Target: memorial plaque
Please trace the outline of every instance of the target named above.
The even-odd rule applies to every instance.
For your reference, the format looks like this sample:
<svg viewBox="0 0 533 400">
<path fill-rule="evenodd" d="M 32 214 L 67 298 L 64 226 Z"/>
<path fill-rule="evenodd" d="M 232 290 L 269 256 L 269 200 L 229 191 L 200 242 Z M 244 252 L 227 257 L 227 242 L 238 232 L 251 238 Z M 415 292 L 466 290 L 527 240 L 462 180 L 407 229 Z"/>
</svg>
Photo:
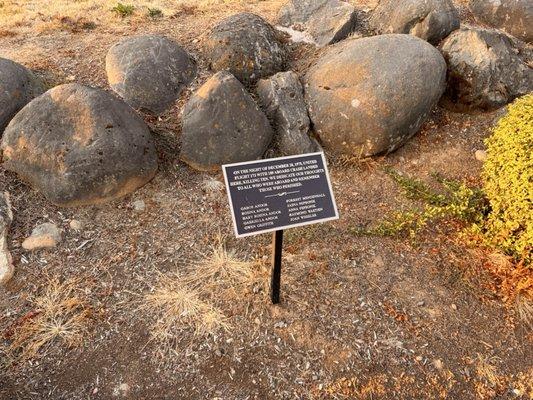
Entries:
<svg viewBox="0 0 533 400">
<path fill-rule="evenodd" d="M 338 219 L 338 213 L 327 169 L 324 153 L 311 153 L 309 154 L 223 165 L 223 169 L 233 220 L 236 236 L 241 237 L 275 231 L 279 231 L 289 228 Z"/>
</svg>

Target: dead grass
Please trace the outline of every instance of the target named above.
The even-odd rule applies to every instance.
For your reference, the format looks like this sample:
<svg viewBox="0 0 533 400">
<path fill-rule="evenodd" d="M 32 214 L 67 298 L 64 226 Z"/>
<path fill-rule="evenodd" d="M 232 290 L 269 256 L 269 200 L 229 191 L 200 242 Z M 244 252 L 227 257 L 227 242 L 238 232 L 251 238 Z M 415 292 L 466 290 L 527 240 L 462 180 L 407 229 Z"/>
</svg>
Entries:
<svg viewBox="0 0 533 400">
<path fill-rule="evenodd" d="M 255 278 L 253 270 L 255 263 L 248 261 L 244 261 L 238 258 L 234 250 L 228 249 L 226 243 L 226 238 L 219 233 L 215 239 L 215 243 L 211 248 L 209 253 L 203 255 L 203 259 L 194 266 L 194 270 L 185 279 L 185 283 L 194 287 L 202 287 L 206 290 L 211 288 L 218 287 L 233 289 L 243 285 L 252 284 Z"/>
<path fill-rule="evenodd" d="M 209 253 L 204 255 L 202 259 L 189 270 L 182 274 L 161 274 L 157 282 L 150 292 L 144 295 L 139 310 L 146 314 L 154 316 L 150 326 L 152 339 L 157 345 L 156 355 L 163 362 L 169 362 L 169 354 L 176 354 L 178 345 L 176 339 L 180 337 L 179 333 L 184 330 L 192 331 L 195 337 L 204 337 L 208 335 L 215 335 L 221 332 L 229 332 L 232 328 L 230 321 L 226 314 L 230 304 L 235 297 L 244 292 L 235 290 L 253 283 L 256 276 L 254 272 L 255 263 L 239 259 L 233 250 L 228 250 L 225 237 L 219 233 Z"/>
<path fill-rule="evenodd" d="M 31 300 L 31 310 L 17 320 L 5 331 L 4 336 L 9 343 L 5 351 L 13 361 L 22 361 L 44 356 L 47 354 L 51 344 L 58 341 L 70 347 L 80 345 L 87 333 L 88 325 L 92 313 L 88 302 L 82 290 L 82 283 L 80 279 L 61 282 L 54 277 L 46 283 L 43 293 Z"/>
<path fill-rule="evenodd" d="M 529 323 L 533 322 L 533 266 L 527 265 L 523 262 L 516 263 L 509 257 L 500 253 L 490 253 L 483 267 L 493 276 L 495 283 L 495 291 L 502 296 L 503 300 L 508 304 L 515 305 L 520 317 L 524 322 Z"/>
<path fill-rule="evenodd" d="M 48 28 L 45 32 L 51 31 L 52 25 L 61 30 L 61 25 L 53 22 L 64 18 L 76 21 L 81 18 L 85 18 L 103 25 L 116 24 L 123 17 L 112 10 L 117 6 L 117 0 L 56 0 L 52 1 L 32 0 L 1 0 L 0 5 L 0 21 L 2 21 L 2 29 L 9 29 L 23 27 L 38 26 L 44 23 Z M 147 18 L 150 9 L 156 9 L 161 10 L 162 14 L 168 16 L 174 15 L 185 7 L 193 7 L 201 11 L 213 6 L 242 2 L 238 0 L 127 0 L 122 3 L 126 6 L 133 6 L 132 18 Z"/>
<path fill-rule="evenodd" d="M 497 368 L 493 365 L 495 360 L 480 354 L 478 353 L 476 363 L 476 372 L 478 377 L 483 380 L 491 386 L 489 387 L 498 387 L 502 385 L 502 380 L 500 376 L 497 371 Z"/>
<path fill-rule="evenodd" d="M 219 329 L 228 330 L 230 326 L 221 310 L 201 298 L 201 291 L 186 286 L 181 276 L 177 275 L 161 275 L 159 280 L 152 293 L 147 294 L 144 298 L 142 308 L 151 311 L 157 316 L 157 320 L 152 331 L 155 338 L 165 342 L 169 341 L 180 330 L 192 327 L 196 335 L 202 336 L 216 333 Z"/>
</svg>

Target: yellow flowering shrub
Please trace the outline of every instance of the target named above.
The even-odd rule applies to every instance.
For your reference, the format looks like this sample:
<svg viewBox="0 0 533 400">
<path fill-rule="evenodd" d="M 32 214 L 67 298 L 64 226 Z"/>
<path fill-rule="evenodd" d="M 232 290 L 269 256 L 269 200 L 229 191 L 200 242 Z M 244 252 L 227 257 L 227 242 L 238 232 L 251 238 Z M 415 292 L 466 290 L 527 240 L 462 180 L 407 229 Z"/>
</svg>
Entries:
<svg viewBox="0 0 533 400">
<path fill-rule="evenodd" d="M 520 98 L 509 106 L 507 115 L 501 118 L 497 124 L 491 136 L 486 140 L 487 150 L 487 158 L 483 168 L 484 192 L 490 204 L 490 211 L 482 226 L 484 236 L 489 245 L 499 248 L 506 253 L 529 264 L 533 259 L 533 93 Z"/>
</svg>

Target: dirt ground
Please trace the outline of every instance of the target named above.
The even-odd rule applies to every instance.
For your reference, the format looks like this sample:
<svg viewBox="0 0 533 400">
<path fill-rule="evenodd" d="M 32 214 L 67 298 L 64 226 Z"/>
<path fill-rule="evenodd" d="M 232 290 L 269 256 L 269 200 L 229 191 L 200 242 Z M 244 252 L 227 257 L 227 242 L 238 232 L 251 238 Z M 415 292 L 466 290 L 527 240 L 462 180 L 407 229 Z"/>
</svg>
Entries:
<svg viewBox="0 0 533 400">
<path fill-rule="evenodd" d="M 462 242 L 457 222 L 449 221 L 431 225 L 415 239 L 356 236 L 355 228 L 375 223 L 388 213 L 410 205 L 384 170 L 386 166 L 429 182 L 434 172 L 478 186 L 481 164 L 473 155 L 481 148 L 498 113 L 458 114 L 437 108 L 420 133 L 394 154 L 364 162 L 348 162 L 330 157 L 330 172 L 341 218 L 336 222 L 289 230 L 285 240 L 281 306 L 270 306 L 268 296 L 270 235 L 233 239 L 230 215 L 221 177 L 193 171 L 178 159 L 180 144 L 180 112 L 185 100 L 209 75 L 202 52 L 201 37 L 216 21 L 239 10 L 253 11 L 274 22 L 282 0 L 233 2 L 223 1 L 196 6 L 166 5 L 163 18 L 148 18 L 141 6 L 131 18 L 117 18 L 107 8 L 87 7 L 86 12 L 62 18 L 60 10 L 4 25 L 0 31 L 0 56 L 19 61 L 47 79 L 50 85 L 73 81 L 108 89 L 103 65 L 107 49 L 123 36 L 150 32 L 165 35 L 178 41 L 198 59 L 201 74 L 174 108 L 159 118 L 145 116 L 157 141 L 161 169 L 155 179 L 129 197 L 103 206 L 72 209 L 58 209 L 0 167 L 0 189 L 11 193 L 15 217 L 9 240 L 17 272 L 6 288 L 0 288 L 0 399 L 302 399 L 533 399 L 533 332 L 490 290 L 491 280 L 483 271 L 484 255 Z M 203 333 L 183 318 L 166 342 L 154 335 L 162 317 L 145 303 L 165 277 L 193 275 L 201 267 L 217 242 L 251 269 L 251 279 L 232 286 L 196 281 L 201 300 L 215 307 L 224 327 Z M 83 299 L 70 310 L 83 316 L 83 328 L 72 342 L 64 331 L 28 358 L 10 350 L 16 328 L 40 317 L 39 301 L 55 280 L 70 287 L 74 297 Z M 64 239 L 55 249 L 30 253 L 21 250 L 21 243 L 36 224 L 52 221 L 63 229 Z M 301 72 L 312 62 L 316 50 L 293 44 L 291 67 Z M 142 212 L 133 209 L 136 200 L 143 200 L 147 208 Z M 83 222 L 81 231 L 69 227 L 72 219 Z M 364 10 L 374 6 L 372 1 L 356 4 Z M 468 13 L 462 9 L 464 21 L 469 22 Z"/>
</svg>

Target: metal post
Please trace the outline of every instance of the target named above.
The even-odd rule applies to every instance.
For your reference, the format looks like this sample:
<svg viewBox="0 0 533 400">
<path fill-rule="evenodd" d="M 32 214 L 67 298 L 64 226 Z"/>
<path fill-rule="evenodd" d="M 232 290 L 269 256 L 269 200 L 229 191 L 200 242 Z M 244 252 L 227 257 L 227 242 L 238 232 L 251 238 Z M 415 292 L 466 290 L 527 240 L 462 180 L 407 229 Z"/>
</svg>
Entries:
<svg viewBox="0 0 533 400">
<path fill-rule="evenodd" d="M 273 232 L 273 253 L 272 264 L 271 287 L 271 292 L 270 290 L 272 304 L 276 304 L 280 303 L 280 290 L 281 272 L 282 256 L 283 234 L 283 230 Z"/>
</svg>

